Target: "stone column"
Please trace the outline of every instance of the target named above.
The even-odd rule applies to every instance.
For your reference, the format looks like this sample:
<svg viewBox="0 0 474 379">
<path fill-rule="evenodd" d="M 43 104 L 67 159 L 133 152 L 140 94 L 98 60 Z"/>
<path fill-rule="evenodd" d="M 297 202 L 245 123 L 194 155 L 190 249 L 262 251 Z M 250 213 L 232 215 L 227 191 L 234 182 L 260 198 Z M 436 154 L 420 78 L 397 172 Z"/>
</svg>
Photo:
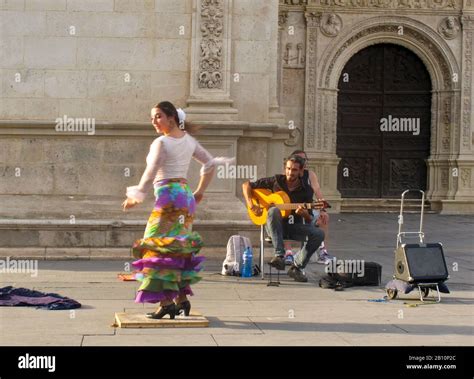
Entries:
<svg viewBox="0 0 474 379">
<path fill-rule="evenodd" d="M 426 194 L 427 198 L 433 201 L 437 201 L 448 198 L 448 193 L 453 184 L 450 166 L 450 152 L 452 148 L 452 137 L 454 126 L 452 102 L 452 92 L 435 89 L 432 92 L 432 103 L 431 124 L 432 126 L 430 147 L 431 145 L 430 157 L 427 161 L 429 176 L 428 190 Z"/>
<path fill-rule="evenodd" d="M 455 200 L 461 201 L 474 200 L 474 153 L 472 143 L 472 138 L 474 131 L 474 117 L 472 114 L 474 111 L 474 76 L 473 72 L 474 68 L 473 61 L 474 39 L 474 5 L 466 5 L 465 8 L 472 8 L 473 12 L 465 13 L 462 19 L 462 80 L 460 112 L 460 129 L 458 141 L 459 156 L 457 159 L 457 166 L 459 170 L 457 180 L 457 190 L 455 194 Z"/>
<path fill-rule="evenodd" d="M 231 121 L 237 119 L 237 111 L 233 106 L 233 102 L 230 97 L 231 69 L 230 65 L 231 59 L 231 35 L 233 0 L 193 0 L 192 34 L 191 69 L 190 81 L 190 95 L 187 101 L 187 112 L 192 115 L 193 120 L 208 120 Z"/>
<path fill-rule="evenodd" d="M 285 116 L 280 112 L 279 99 L 279 86 L 281 79 L 281 62 L 280 58 L 281 50 L 281 35 L 283 26 L 282 22 L 284 18 L 284 13 L 279 12 L 279 4 L 275 2 L 272 2 L 272 14 L 271 39 L 272 43 L 270 68 L 269 93 L 270 100 L 269 113 L 269 122 L 279 125 L 283 125 L 285 122 Z"/>
<path fill-rule="evenodd" d="M 281 95 L 283 75 L 282 54 L 282 46 L 283 42 L 282 41 L 283 33 L 286 27 L 288 18 L 288 11 L 286 10 L 279 11 L 278 26 L 278 36 L 277 61 L 277 100 L 278 104 L 281 104 Z"/>
<path fill-rule="evenodd" d="M 304 149 L 309 152 L 315 150 L 316 107 L 317 85 L 317 47 L 318 31 L 320 22 L 321 14 L 316 12 L 306 12 L 305 16 L 307 24 L 306 45 L 306 56 L 305 87 L 305 110 L 304 133 Z"/>
<path fill-rule="evenodd" d="M 337 172 L 340 159 L 336 156 L 336 134 L 337 112 L 337 89 L 327 88 L 317 88 L 317 77 L 318 37 L 321 13 L 312 11 L 305 14 L 307 25 L 306 54 L 305 103 L 304 148 L 308 155 L 309 161 L 308 166 L 317 173 L 324 197 L 332 201 L 333 211 L 339 211 L 341 196 L 337 188 Z"/>
</svg>

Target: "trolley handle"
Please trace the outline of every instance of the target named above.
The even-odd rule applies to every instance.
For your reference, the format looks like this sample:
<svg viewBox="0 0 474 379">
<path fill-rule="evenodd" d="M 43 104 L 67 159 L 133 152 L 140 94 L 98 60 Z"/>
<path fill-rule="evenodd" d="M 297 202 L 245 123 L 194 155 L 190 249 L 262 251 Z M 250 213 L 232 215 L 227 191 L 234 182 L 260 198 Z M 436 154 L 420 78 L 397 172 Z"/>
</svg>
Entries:
<svg viewBox="0 0 474 379">
<path fill-rule="evenodd" d="M 424 238 L 423 227 L 424 204 L 425 202 L 425 192 L 422 190 L 407 189 L 402 193 L 401 198 L 401 202 L 399 220 L 398 219 L 399 228 L 397 236 L 397 249 L 402 242 L 401 237 L 410 234 L 417 234 L 419 237 L 421 243 L 423 243 Z M 405 195 L 410 192 L 420 192 L 422 195 L 421 206 L 420 221 L 419 232 L 402 232 L 403 218 L 403 210 Z"/>
</svg>

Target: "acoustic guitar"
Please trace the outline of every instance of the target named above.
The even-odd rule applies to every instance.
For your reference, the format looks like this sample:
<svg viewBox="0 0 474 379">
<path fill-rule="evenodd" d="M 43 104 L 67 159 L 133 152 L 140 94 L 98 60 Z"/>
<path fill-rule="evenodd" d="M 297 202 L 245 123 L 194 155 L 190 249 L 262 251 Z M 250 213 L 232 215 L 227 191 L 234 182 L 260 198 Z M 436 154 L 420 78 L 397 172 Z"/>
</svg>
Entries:
<svg viewBox="0 0 474 379">
<path fill-rule="evenodd" d="M 299 206 L 305 209 L 321 209 L 330 208 L 330 205 L 324 200 L 318 200 L 317 202 L 305 203 L 292 203 L 287 193 L 283 191 L 273 192 L 267 189 L 254 189 L 252 192 L 252 206 L 256 205 L 262 208 L 262 213 L 259 217 L 252 212 L 251 207 L 247 207 L 248 214 L 252 222 L 257 225 L 263 225 L 267 222 L 268 209 L 273 206 L 279 208 L 283 218 L 288 218 L 290 215 L 292 210 L 296 210 Z"/>
</svg>

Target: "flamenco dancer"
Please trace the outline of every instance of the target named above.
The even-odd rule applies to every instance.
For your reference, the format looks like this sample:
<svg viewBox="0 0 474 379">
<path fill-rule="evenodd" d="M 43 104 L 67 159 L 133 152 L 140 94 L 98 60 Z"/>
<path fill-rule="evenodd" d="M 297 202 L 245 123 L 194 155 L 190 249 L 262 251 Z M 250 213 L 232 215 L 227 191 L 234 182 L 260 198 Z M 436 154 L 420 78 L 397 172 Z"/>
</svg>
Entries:
<svg viewBox="0 0 474 379">
<path fill-rule="evenodd" d="M 163 135 L 155 139 L 151 145 L 149 153 L 146 159 L 147 166 L 138 185 L 127 188 L 126 199 L 122 204 L 124 211 L 142 202 L 151 188 L 154 186 L 155 204 L 147 224 L 143 239 L 137 240 L 133 245 L 133 256 L 139 259 L 132 264 L 138 270 L 134 277 L 141 282 L 134 302 L 141 303 L 160 303 L 160 308 L 155 312 L 146 314 L 147 318 L 160 319 L 167 315 L 172 319 L 183 311 L 186 316 L 190 315 L 191 304 L 186 296 L 194 294 L 190 287 L 202 278 L 197 274 L 202 268 L 198 266 L 205 258 L 197 255 L 203 245 L 200 235 L 191 229 L 197 203 L 202 200 L 204 192 L 212 180 L 216 165 L 220 163 L 231 162 L 231 159 L 215 158 L 192 136 L 198 128 L 186 121 L 186 114 L 167 100 L 156 105 L 151 111 L 151 120 L 156 132 Z M 187 183 L 186 176 L 192 157 L 202 164 L 200 181 L 196 190 L 192 192 Z"/>
</svg>

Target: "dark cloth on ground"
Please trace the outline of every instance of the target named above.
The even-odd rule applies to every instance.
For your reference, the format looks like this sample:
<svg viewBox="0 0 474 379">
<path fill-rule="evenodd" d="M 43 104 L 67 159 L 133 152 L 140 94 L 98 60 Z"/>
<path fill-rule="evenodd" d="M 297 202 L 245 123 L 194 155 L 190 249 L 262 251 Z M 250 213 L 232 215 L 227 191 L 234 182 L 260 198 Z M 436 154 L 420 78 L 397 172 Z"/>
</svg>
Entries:
<svg viewBox="0 0 474 379">
<path fill-rule="evenodd" d="M 43 307 L 49 310 L 63 310 L 80 308 L 81 304 L 75 300 L 53 293 L 44 293 L 37 291 L 24 288 L 15 288 L 11 286 L 0 288 L 0 306 L 32 306 Z"/>
</svg>

